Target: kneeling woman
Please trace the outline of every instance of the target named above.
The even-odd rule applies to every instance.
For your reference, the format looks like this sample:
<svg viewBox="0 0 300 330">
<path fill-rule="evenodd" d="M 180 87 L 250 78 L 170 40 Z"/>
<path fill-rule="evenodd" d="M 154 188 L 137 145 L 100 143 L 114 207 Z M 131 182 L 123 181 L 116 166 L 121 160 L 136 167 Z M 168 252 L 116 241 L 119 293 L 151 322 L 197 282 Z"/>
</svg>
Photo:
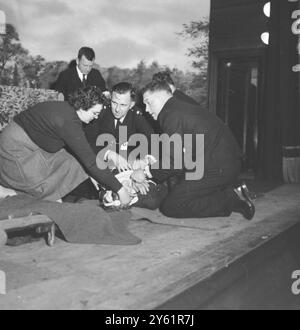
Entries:
<svg viewBox="0 0 300 330">
<path fill-rule="evenodd" d="M 8 125 L 0 135 L 0 185 L 19 191 L 27 193 L 40 199 L 55 201 L 62 198 L 90 176 L 103 185 L 107 186 L 118 194 L 122 204 L 127 205 L 130 201 L 130 197 L 127 191 L 108 169 L 100 170 L 96 164 L 96 156 L 86 139 L 81 122 L 88 123 L 98 116 L 103 107 L 104 98 L 100 89 L 93 87 L 86 87 L 73 93 L 70 97 L 68 102 L 56 101 L 51 101 L 40 103 L 22 112 L 14 117 L 12 122 Z M 67 152 L 65 148 L 69 149 L 74 156 Z"/>
</svg>

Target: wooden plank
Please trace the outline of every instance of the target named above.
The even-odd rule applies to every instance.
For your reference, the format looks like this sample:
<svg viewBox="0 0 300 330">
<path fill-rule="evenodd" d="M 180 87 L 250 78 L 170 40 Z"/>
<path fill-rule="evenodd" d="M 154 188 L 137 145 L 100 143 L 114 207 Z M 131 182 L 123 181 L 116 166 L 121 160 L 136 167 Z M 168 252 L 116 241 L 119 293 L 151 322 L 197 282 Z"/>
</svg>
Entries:
<svg viewBox="0 0 300 330">
<path fill-rule="evenodd" d="M 299 200 L 300 196 L 300 185 L 287 185 L 266 195 L 256 202 L 257 213 L 254 220 L 249 222 L 239 217 L 207 219 L 187 219 L 185 223 L 178 219 L 158 219 L 161 223 L 155 224 L 145 221 L 132 221 L 129 229 L 142 239 L 142 243 L 135 246 L 87 245 L 69 244 L 59 240 L 51 250 L 41 242 L 13 248 L 5 247 L 0 251 L 0 269 L 6 272 L 8 280 L 6 297 L 0 297 L 0 309 L 144 309 L 155 309 L 186 293 L 193 301 L 194 297 L 191 293 L 196 286 L 206 283 L 209 278 L 220 271 L 234 266 L 243 256 L 264 246 L 299 222 L 300 214 Z M 229 277 L 220 277 L 227 285 L 233 279 Z M 215 289 L 206 284 L 207 290 Z M 199 299 L 196 304 L 201 305 Z"/>
<path fill-rule="evenodd" d="M 182 280 L 184 284 L 193 283 L 190 287 L 171 299 L 162 304 L 157 306 L 156 309 L 201 309 L 208 308 L 212 305 L 216 308 L 220 296 L 225 291 L 236 290 L 235 286 L 242 280 L 250 282 L 250 275 L 260 270 L 267 264 L 281 257 L 283 253 L 295 243 L 295 234 L 300 232 L 299 214 L 285 212 L 284 214 L 279 214 L 277 219 L 270 219 L 259 224 L 256 229 L 252 228 L 251 233 L 247 230 L 226 240 L 218 245 L 213 247 L 210 256 L 210 263 L 218 265 L 213 272 L 209 269 L 198 272 Z M 255 281 L 255 287 L 264 288 L 275 284 L 271 283 L 273 279 L 265 275 L 265 277 L 260 276 L 260 282 Z M 281 223 L 282 217 L 294 217 L 295 222 L 289 222 L 284 227 L 273 226 L 277 220 Z M 281 270 L 285 272 L 285 282 L 289 282 L 292 272 L 295 268 L 290 265 L 289 269 Z M 242 297 L 248 301 L 253 299 L 249 283 L 243 284 L 247 286 L 247 293 L 249 297 Z M 227 297 L 227 309 L 237 308 L 237 297 L 235 296 L 235 297 L 229 306 Z M 253 287 L 255 300 L 261 300 L 266 291 L 262 291 L 260 296 Z M 240 301 L 239 304 L 245 306 L 245 301 Z M 286 293 L 290 293 L 290 288 L 287 287 Z M 277 283 L 278 290 L 278 279 L 274 278 Z M 249 235 L 254 235 L 250 239 Z M 298 250 L 298 257 L 300 253 Z"/>
<path fill-rule="evenodd" d="M 40 214 L 36 215 L 32 215 L 24 217 L 15 218 L 11 218 L 2 220 L 0 220 L 0 229 L 7 230 L 16 229 L 30 226 L 38 224 L 45 224 L 54 222 L 48 217 L 48 216 Z"/>
</svg>

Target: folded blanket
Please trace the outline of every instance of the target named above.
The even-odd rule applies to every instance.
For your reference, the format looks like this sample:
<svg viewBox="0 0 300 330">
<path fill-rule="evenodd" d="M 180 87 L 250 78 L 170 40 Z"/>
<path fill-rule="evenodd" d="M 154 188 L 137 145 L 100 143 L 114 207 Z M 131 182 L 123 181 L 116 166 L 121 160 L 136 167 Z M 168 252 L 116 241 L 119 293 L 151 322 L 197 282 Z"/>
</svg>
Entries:
<svg viewBox="0 0 300 330">
<path fill-rule="evenodd" d="M 61 203 L 38 200 L 25 194 L 20 194 L 4 198 L 0 202 L 0 221 L 9 217 L 13 218 L 27 216 L 31 214 L 42 214 L 46 215 L 55 222 L 68 242 L 73 243 L 96 244 L 109 244 L 126 245 L 137 244 L 142 241 L 130 232 L 127 228 L 131 216 L 129 211 L 110 212 L 109 215 L 97 205 L 98 201 L 86 201 L 78 204 L 68 203 Z"/>
</svg>

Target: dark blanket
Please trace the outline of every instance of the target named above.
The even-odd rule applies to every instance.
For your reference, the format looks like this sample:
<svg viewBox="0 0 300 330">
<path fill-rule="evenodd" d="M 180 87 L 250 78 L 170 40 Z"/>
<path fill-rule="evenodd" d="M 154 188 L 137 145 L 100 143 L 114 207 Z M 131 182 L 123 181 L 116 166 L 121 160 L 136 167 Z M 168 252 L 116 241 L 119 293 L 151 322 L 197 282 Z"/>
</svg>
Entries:
<svg viewBox="0 0 300 330">
<path fill-rule="evenodd" d="M 68 203 L 61 203 L 45 201 L 41 201 L 24 194 L 10 197 L 0 200 L 0 220 L 7 219 L 9 216 L 14 218 L 27 216 L 31 214 L 42 214 L 46 215 L 56 223 L 66 240 L 71 243 L 98 244 L 111 244 L 124 245 L 137 244 L 141 242 L 139 238 L 133 235 L 127 228 L 129 223 L 130 215 L 130 211 L 123 211 L 107 213 L 97 205 L 97 201 L 86 201 L 78 204 Z"/>
</svg>

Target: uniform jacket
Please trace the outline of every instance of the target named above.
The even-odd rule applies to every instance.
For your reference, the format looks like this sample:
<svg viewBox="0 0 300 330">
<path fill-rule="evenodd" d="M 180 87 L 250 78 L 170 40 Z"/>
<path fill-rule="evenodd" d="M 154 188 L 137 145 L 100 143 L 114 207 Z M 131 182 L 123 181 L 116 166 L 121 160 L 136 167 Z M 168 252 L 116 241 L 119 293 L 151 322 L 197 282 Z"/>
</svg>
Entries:
<svg viewBox="0 0 300 330">
<path fill-rule="evenodd" d="M 68 100 L 68 95 L 72 92 L 84 86 L 77 73 L 76 65 L 74 65 L 69 68 L 61 72 L 55 84 L 54 89 L 64 94 L 65 100 Z M 87 76 L 87 79 L 86 83 L 87 85 L 100 87 L 102 91 L 106 91 L 106 85 L 104 80 L 100 72 L 96 69 L 92 69 Z"/>
<path fill-rule="evenodd" d="M 118 131 L 115 127 L 115 119 L 111 111 L 111 107 L 108 107 L 102 111 L 98 119 L 85 126 L 84 128 L 87 138 L 93 149 L 97 152 L 105 147 L 97 147 L 96 144 L 97 137 L 101 134 L 111 134 L 113 138 L 110 143 L 112 148 L 116 148 L 115 152 L 119 152 L 121 145 L 126 145 L 129 139 L 133 134 L 140 133 L 146 136 L 146 137 L 150 146 L 151 136 L 154 132 L 152 127 L 138 107 L 134 106 L 133 108 L 129 110 L 121 126 L 127 126 L 127 139 L 119 141 L 119 136 Z M 136 148 L 134 147 L 129 147 L 128 152 Z M 117 145 L 113 144 L 117 143 Z"/>
</svg>

